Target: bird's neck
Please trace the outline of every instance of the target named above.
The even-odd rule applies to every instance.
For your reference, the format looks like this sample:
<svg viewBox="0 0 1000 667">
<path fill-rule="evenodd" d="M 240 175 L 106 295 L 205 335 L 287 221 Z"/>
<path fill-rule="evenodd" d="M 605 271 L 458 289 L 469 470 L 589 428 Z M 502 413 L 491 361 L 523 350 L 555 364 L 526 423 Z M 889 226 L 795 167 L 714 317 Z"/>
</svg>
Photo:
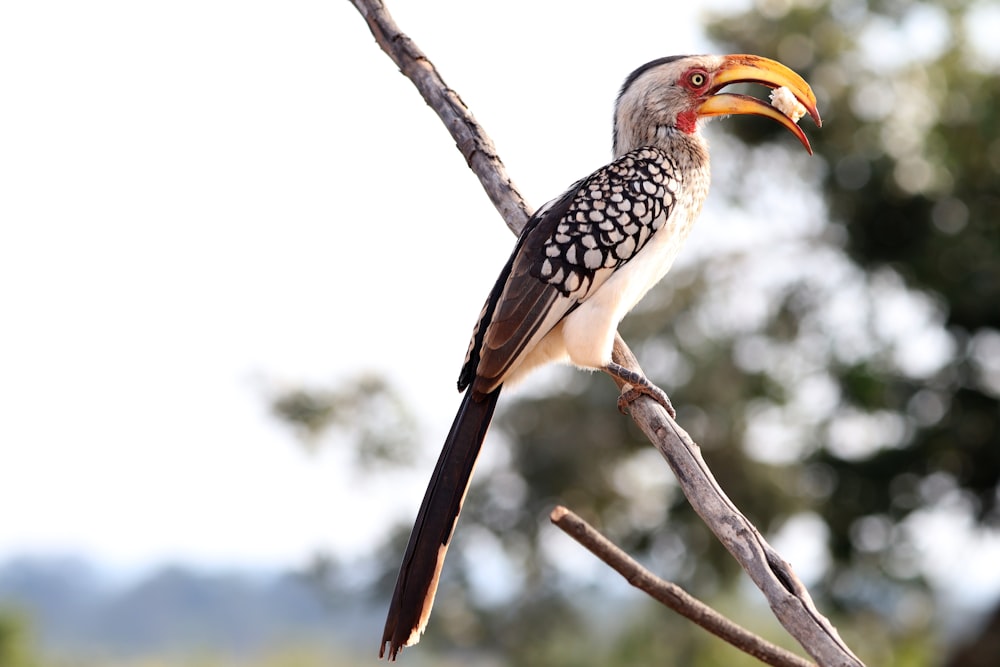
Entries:
<svg viewBox="0 0 1000 667">
<path fill-rule="evenodd" d="M 644 147 L 655 147 L 674 157 L 683 168 L 700 169 L 707 167 L 709 160 L 707 143 L 697 128 L 689 132 L 672 125 L 656 125 L 620 123 L 615 127 L 614 148 L 614 155 L 616 159 L 633 150 Z"/>
</svg>

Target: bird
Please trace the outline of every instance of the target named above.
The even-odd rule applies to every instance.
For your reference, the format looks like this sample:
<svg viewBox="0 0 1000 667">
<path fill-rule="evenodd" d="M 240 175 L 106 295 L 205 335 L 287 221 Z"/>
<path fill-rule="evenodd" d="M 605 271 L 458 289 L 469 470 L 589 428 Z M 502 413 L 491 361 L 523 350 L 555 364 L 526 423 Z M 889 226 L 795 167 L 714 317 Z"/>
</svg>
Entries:
<svg viewBox="0 0 1000 667">
<path fill-rule="evenodd" d="M 700 130 L 708 119 L 719 116 L 747 114 L 771 118 L 792 132 L 812 155 L 809 139 L 793 118 L 772 105 L 751 96 L 720 91 L 732 83 L 758 83 L 775 90 L 787 89 L 818 126 L 822 125 L 815 95 L 804 79 L 785 65 L 759 55 L 665 56 L 642 65 L 629 74 L 616 97 L 613 120 L 613 161 L 578 181 L 532 214 L 479 314 L 457 383 L 464 395 L 433 472 L 406 547 L 387 615 L 379 655 L 394 661 L 402 648 L 418 642 L 429 620 L 445 556 L 502 389 L 513 385 L 534 369 L 551 362 L 566 362 L 584 369 L 605 371 L 624 382 L 617 406 L 623 411 L 643 394 L 650 397 L 676 417 L 667 394 L 642 375 L 612 361 L 612 349 L 619 322 L 667 272 L 699 214 L 709 190 L 710 175 L 708 145 Z"/>
</svg>

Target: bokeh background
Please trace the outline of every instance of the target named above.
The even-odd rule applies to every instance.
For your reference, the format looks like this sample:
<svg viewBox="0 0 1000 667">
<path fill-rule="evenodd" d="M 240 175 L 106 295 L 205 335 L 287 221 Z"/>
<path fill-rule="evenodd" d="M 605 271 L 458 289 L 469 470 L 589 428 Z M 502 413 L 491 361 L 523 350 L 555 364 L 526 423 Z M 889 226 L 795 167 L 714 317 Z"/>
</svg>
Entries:
<svg viewBox="0 0 1000 667">
<path fill-rule="evenodd" d="M 287 665 L 374 664 L 385 606 L 414 511 L 458 400 L 453 387 L 475 317 L 514 242 L 432 112 L 379 49 L 348 2 L 6 2 L 0 10 L 0 665 Z M 738 118 L 711 123 L 714 191 L 692 239 L 665 283 L 645 300 L 621 328 L 651 378 L 667 390 L 724 488 L 795 567 L 855 651 L 871 665 L 996 665 L 1000 641 L 1000 117 L 1000 6 L 988 1 L 724 0 L 700 3 L 469 3 L 431 0 L 388 7 L 484 125 L 517 185 L 536 207 L 609 159 L 612 100 L 627 72 L 657 56 L 696 52 L 751 52 L 779 59 L 813 83 L 825 121 L 822 131 L 803 121 L 817 155 L 764 119 Z M 556 502 L 572 506 L 654 570 L 766 636 L 791 647 L 762 600 L 689 509 L 664 463 L 615 407 L 613 382 L 569 369 L 548 369 L 503 399 L 456 537 L 427 637 L 401 658 L 413 664 L 552 665 L 755 664 L 641 597 L 547 523 Z"/>
</svg>

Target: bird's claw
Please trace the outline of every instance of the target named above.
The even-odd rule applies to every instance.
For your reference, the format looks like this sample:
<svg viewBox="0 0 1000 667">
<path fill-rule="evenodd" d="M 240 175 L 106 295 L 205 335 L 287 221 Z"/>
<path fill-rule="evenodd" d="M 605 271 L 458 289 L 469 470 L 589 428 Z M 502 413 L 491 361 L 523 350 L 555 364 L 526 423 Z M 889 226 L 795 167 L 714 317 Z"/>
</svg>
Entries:
<svg viewBox="0 0 1000 667">
<path fill-rule="evenodd" d="M 629 413 L 628 409 L 629 405 L 640 395 L 636 391 L 633 385 L 627 383 L 622 386 L 620 395 L 618 396 L 617 404 L 619 411 L 622 415 L 626 415 Z"/>
<path fill-rule="evenodd" d="M 635 400 L 644 395 L 648 396 L 664 407 L 671 419 L 676 419 L 676 412 L 669 398 L 663 390 L 651 384 L 645 384 L 633 385 L 626 382 L 622 387 L 617 403 L 619 411 L 624 415 L 629 413 L 629 407 Z"/>
</svg>

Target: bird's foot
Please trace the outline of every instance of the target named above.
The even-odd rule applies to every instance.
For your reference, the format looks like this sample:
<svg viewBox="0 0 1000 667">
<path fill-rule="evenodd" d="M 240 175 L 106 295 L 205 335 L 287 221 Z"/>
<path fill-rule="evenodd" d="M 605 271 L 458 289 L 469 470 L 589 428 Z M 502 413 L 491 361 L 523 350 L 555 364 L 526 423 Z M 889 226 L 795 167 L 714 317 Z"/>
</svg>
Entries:
<svg viewBox="0 0 1000 667">
<path fill-rule="evenodd" d="M 667 394 L 661 389 L 649 381 L 644 375 L 626 368 L 611 361 L 604 369 L 605 370 L 625 383 L 619 396 L 617 403 L 619 411 L 623 414 L 628 414 L 629 405 L 643 395 L 648 396 L 665 408 L 671 419 L 676 419 L 676 412 Z"/>
<path fill-rule="evenodd" d="M 672 419 L 676 419 L 676 412 L 669 398 L 663 390 L 651 384 L 641 385 L 636 385 L 626 384 L 623 388 L 619 396 L 617 403 L 619 411 L 623 414 L 628 414 L 630 404 L 641 396 L 645 395 L 651 397 L 664 408 Z"/>
</svg>

